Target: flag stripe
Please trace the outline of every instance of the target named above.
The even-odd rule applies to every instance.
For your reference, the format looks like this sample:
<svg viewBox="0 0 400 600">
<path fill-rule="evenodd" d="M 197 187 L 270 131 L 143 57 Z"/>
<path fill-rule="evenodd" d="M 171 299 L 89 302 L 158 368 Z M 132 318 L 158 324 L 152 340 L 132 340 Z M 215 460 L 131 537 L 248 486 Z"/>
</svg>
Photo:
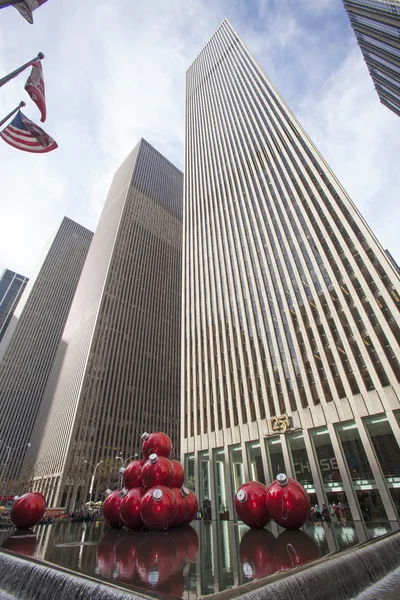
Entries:
<svg viewBox="0 0 400 600">
<path fill-rule="evenodd" d="M 10 130 L 2 132 L 3 137 L 5 140 L 5 136 L 9 139 L 18 144 L 22 144 L 34 147 L 43 147 L 36 140 L 34 141 L 33 142 L 32 137 L 26 136 L 22 136 L 14 134 L 11 130 Z"/>
<path fill-rule="evenodd" d="M 58 145 L 46 132 L 31 121 L 19 110 L 11 123 L 0 132 L 0 137 L 7 143 L 13 147 L 25 151 L 35 153 L 45 153 L 56 149 Z"/>
<path fill-rule="evenodd" d="M 45 153 L 53 150 L 58 147 L 55 142 L 46 148 L 44 148 L 38 144 L 33 146 L 29 146 L 25 144 L 18 142 L 16 145 L 10 138 L 9 140 L 7 136 L 3 131 L 0 135 L 3 139 L 7 143 L 17 149 L 18 149 L 33 153 Z"/>
</svg>

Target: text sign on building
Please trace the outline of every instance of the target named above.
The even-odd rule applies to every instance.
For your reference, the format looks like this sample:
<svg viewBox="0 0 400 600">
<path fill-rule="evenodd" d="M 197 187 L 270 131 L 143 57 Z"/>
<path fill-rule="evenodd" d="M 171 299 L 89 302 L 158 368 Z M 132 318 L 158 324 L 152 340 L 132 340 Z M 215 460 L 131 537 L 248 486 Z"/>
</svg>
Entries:
<svg viewBox="0 0 400 600">
<path fill-rule="evenodd" d="M 269 426 L 270 430 L 274 433 L 285 433 L 292 429 L 291 418 L 287 415 L 281 415 L 275 416 L 270 418 L 269 422 Z"/>
</svg>

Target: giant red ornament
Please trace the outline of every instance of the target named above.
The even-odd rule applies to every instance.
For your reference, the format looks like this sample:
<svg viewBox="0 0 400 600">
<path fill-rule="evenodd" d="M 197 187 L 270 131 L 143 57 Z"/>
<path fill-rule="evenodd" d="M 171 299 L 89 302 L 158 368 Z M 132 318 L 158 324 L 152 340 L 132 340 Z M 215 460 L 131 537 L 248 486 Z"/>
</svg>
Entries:
<svg viewBox="0 0 400 600">
<path fill-rule="evenodd" d="M 288 530 L 281 533 L 277 538 L 274 550 L 274 555 L 276 566 L 276 570 L 280 571 L 296 567 L 318 559 L 320 556 L 320 551 L 317 545 L 313 539 L 303 531 L 292 531 Z"/>
<path fill-rule="evenodd" d="M 177 504 L 175 496 L 171 490 L 164 486 L 157 486 L 159 487 L 152 488 L 145 493 L 142 499 L 140 514 L 146 526 L 151 530 L 166 530 L 174 520 L 177 510 Z"/>
<path fill-rule="evenodd" d="M 246 578 L 252 580 L 268 576 L 276 572 L 276 567 L 274 553 L 275 537 L 271 532 L 266 529 L 253 529 L 248 530 L 244 535 L 240 543 L 239 552 L 240 562 L 242 563 L 243 573 Z"/>
<path fill-rule="evenodd" d="M 183 485 L 185 476 L 183 466 L 177 460 L 173 459 L 171 461 L 174 471 L 173 481 L 172 479 L 171 486 L 173 488 L 181 488 Z"/>
<path fill-rule="evenodd" d="M 171 485 L 174 475 L 174 469 L 172 463 L 168 458 L 152 453 L 143 466 L 141 478 L 143 487 L 147 489 L 160 485 L 168 487 Z"/>
<path fill-rule="evenodd" d="M 123 481 L 124 487 L 128 490 L 135 487 L 142 487 L 141 477 L 142 469 L 144 462 L 142 459 L 137 459 L 128 464 L 123 474 Z"/>
<path fill-rule="evenodd" d="M 255 528 L 262 528 L 270 522 L 271 516 L 267 508 L 266 502 L 267 494 L 267 487 L 260 483 L 253 480 L 242 485 L 237 492 L 235 498 L 235 507 L 240 520 L 250 527 Z"/>
<path fill-rule="evenodd" d="M 134 487 L 127 492 L 123 497 L 120 504 L 119 511 L 120 518 L 123 524 L 130 529 L 135 530 L 143 528 L 144 524 L 141 517 L 140 512 L 142 498 L 145 492 L 145 489 L 141 487 Z"/>
<path fill-rule="evenodd" d="M 120 495 L 121 490 L 115 490 L 108 495 L 103 504 L 103 515 L 104 519 L 109 526 L 115 529 L 121 528 L 123 524 L 120 518 L 119 511 L 120 506 L 122 499 Z"/>
<path fill-rule="evenodd" d="M 183 487 L 182 489 L 186 495 L 187 510 L 187 514 L 182 524 L 188 524 L 195 519 L 198 511 L 198 503 L 197 498 L 193 491 L 192 491 L 187 488 Z"/>
<path fill-rule="evenodd" d="M 29 529 L 38 523 L 42 518 L 45 512 L 46 506 L 46 501 L 43 495 L 38 492 L 28 492 L 19 498 L 13 503 L 10 514 L 10 519 L 14 526 L 19 529 Z"/>
<path fill-rule="evenodd" d="M 187 497 L 188 495 L 184 489 L 180 488 L 172 487 L 171 490 L 175 497 L 177 504 L 177 510 L 176 515 L 173 521 L 169 527 L 179 527 L 184 521 L 188 517 L 189 511 L 189 505 L 187 501 Z"/>
<path fill-rule="evenodd" d="M 154 453 L 159 456 L 163 456 L 169 458 L 172 451 L 172 442 L 168 435 L 164 433 L 160 432 L 155 432 L 150 434 L 146 432 L 141 435 L 143 441 L 142 448 L 143 455 L 145 459 L 149 458 L 150 454 Z"/>
<path fill-rule="evenodd" d="M 282 473 L 280 473 L 268 489 L 266 502 L 268 510 L 271 516 L 278 525 L 287 529 L 298 529 L 309 519 L 311 506 L 309 496 L 301 484 Z"/>
</svg>

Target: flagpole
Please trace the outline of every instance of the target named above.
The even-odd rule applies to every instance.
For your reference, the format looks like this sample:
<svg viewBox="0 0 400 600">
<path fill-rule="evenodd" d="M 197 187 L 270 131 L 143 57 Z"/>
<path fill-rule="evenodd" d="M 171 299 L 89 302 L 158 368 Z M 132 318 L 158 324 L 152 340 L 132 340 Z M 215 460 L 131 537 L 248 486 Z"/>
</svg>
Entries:
<svg viewBox="0 0 400 600">
<path fill-rule="evenodd" d="M 24 107 L 27 104 L 23 101 L 21 101 L 19 105 L 13 110 L 4 118 L 0 121 L 0 127 L 7 122 L 9 118 L 13 116 L 16 112 L 20 110 L 20 108 Z"/>
<path fill-rule="evenodd" d="M 34 61 L 38 60 L 42 60 L 44 58 L 44 54 L 40 51 L 37 56 L 31 60 L 27 62 L 15 70 L 4 77 L 0 79 L 0 87 L 1 87 L 7 83 L 12 79 L 18 75 L 24 70 L 31 65 Z"/>
</svg>

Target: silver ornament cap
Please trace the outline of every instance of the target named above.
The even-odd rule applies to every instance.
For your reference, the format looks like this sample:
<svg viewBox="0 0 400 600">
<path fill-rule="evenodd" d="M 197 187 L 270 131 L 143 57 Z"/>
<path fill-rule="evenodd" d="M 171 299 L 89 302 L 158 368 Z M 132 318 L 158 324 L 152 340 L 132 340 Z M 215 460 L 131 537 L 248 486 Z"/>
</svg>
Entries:
<svg viewBox="0 0 400 600">
<path fill-rule="evenodd" d="M 152 495 L 154 500 L 157 502 L 161 500 L 163 496 L 163 494 L 162 490 L 157 488 L 158 489 L 154 490 Z"/>
<path fill-rule="evenodd" d="M 276 478 L 277 481 L 280 486 L 286 486 L 288 483 L 288 478 L 286 474 L 284 473 L 279 473 Z"/>
<path fill-rule="evenodd" d="M 244 502 L 246 501 L 248 496 L 247 495 L 246 491 L 243 490 L 239 490 L 237 493 L 236 497 L 239 502 Z"/>
<path fill-rule="evenodd" d="M 156 453 L 153 453 L 149 455 L 149 459 L 150 463 L 154 464 L 158 461 L 158 457 Z"/>
</svg>

